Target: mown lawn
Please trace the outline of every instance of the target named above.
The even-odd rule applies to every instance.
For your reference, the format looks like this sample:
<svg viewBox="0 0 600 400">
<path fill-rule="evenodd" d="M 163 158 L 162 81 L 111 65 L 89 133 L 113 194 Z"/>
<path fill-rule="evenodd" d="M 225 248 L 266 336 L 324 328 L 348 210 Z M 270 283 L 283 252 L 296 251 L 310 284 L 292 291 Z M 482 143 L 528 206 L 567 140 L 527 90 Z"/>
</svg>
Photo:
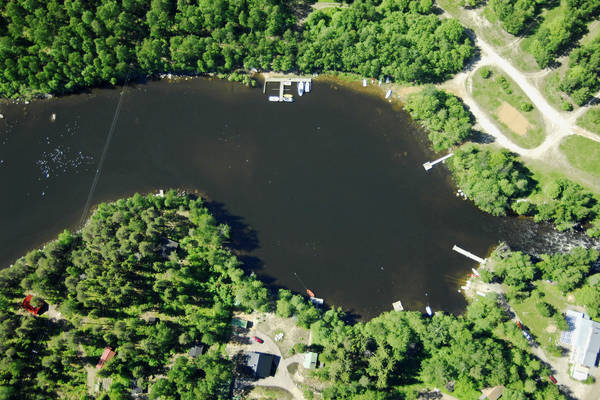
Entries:
<svg viewBox="0 0 600 400">
<path fill-rule="evenodd" d="M 584 137 L 573 135 L 564 139 L 560 146 L 561 151 L 565 154 L 570 164 L 577 168 L 595 175 L 600 176 L 600 143 Z"/>
<path fill-rule="evenodd" d="M 577 119 L 577 124 L 582 127 L 590 131 L 600 135 L 600 106 L 595 106 L 597 107 L 591 108 L 582 115 Z"/>
<path fill-rule="evenodd" d="M 531 100 L 527 96 L 519 86 L 506 74 L 495 68 L 489 67 L 480 67 L 473 75 L 473 95 L 475 99 L 490 116 L 494 119 L 501 131 L 515 143 L 524 148 L 535 148 L 543 142 L 545 136 L 543 119 L 541 114 L 538 110 L 534 108 L 530 111 L 522 111 L 520 106 L 524 103 L 532 104 Z M 524 135 L 520 135 L 500 120 L 497 111 L 504 101 L 516 109 L 529 123 L 529 127 Z M 482 68 L 487 68 L 491 71 L 491 75 L 487 79 L 482 77 L 481 72 Z M 508 86 L 508 90 L 504 89 L 499 81 L 500 77 L 504 77 Z"/>
<path fill-rule="evenodd" d="M 522 302 L 512 301 L 511 305 L 517 314 L 523 325 L 533 336 L 536 342 L 545 348 L 554 344 L 558 344 L 560 336 L 560 330 L 556 327 L 556 323 L 552 317 L 544 317 L 537 310 L 536 305 L 538 302 L 543 301 L 553 306 L 557 312 L 564 313 L 567 305 L 567 300 L 556 287 L 548 283 L 538 281 L 536 284 L 537 291 L 543 293 L 542 298 L 535 293 Z M 554 333 L 549 331 L 554 329 Z"/>
</svg>

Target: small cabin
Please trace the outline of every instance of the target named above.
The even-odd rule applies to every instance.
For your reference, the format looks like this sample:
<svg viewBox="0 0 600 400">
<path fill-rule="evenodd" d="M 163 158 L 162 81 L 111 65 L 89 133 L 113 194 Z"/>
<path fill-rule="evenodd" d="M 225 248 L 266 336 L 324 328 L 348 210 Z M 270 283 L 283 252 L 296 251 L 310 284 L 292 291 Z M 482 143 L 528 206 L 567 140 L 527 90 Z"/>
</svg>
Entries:
<svg viewBox="0 0 600 400">
<path fill-rule="evenodd" d="M 318 353 L 313 352 L 312 352 L 305 353 L 304 359 L 303 366 L 306 369 L 315 369 L 317 365 L 318 355 Z"/>
<path fill-rule="evenodd" d="M 114 357 L 116 353 L 113 351 L 111 347 L 106 347 L 103 352 L 97 365 L 96 366 L 97 369 L 101 369 L 104 365 L 104 364 L 110 360 Z"/>
</svg>

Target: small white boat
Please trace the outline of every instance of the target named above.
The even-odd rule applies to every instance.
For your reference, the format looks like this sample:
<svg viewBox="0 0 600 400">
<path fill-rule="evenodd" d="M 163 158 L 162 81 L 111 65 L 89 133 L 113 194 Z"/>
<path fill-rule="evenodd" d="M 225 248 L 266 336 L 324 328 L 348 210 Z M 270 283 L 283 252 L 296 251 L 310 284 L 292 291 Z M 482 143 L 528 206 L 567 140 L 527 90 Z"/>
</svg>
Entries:
<svg viewBox="0 0 600 400">
<path fill-rule="evenodd" d="M 363 82 L 363 87 L 366 87 L 367 85 L 367 80 L 365 79 L 364 78 L 362 84 Z"/>
<path fill-rule="evenodd" d="M 388 84 L 390 83 L 390 78 L 388 77 L 386 77 L 386 79 L 385 83 Z"/>
<path fill-rule="evenodd" d="M 385 99 L 387 99 L 391 96 L 392 92 L 391 88 L 390 90 L 388 90 L 385 96 Z"/>
<path fill-rule="evenodd" d="M 288 102 L 290 103 L 294 101 L 293 98 L 294 97 L 290 94 L 284 94 L 283 99 L 284 102 Z"/>
<path fill-rule="evenodd" d="M 432 310 L 429 305 L 428 307 L 427 305 L 426 310 L 426 312 L 428 316 L 432 316 L 433 315 Z"/>
<path fill-rule="evenodd" d="M 304 87 L 305 92 L 308 93 L 310 92 L 311 88 L 311 81 L 306 81 Z"/>
<path fill-rule="evenodd" d="M 279 102 L 281 101 L 279 97 L 280 96 L 269 96 L 268 99 L 270 102 Z"/>
<path fill-rule="evenodd" d="M 304 83 L 303 81 L 299 81 L 297 84 L 298 95 L 301 96 L 304 94 Z"/>
<path fill-rule="evenodd" d="M 292 84 L 292 82 L 290 81 L 284 81 L 283 84 L 285 86 L 291 86 Z"/>
</svg>

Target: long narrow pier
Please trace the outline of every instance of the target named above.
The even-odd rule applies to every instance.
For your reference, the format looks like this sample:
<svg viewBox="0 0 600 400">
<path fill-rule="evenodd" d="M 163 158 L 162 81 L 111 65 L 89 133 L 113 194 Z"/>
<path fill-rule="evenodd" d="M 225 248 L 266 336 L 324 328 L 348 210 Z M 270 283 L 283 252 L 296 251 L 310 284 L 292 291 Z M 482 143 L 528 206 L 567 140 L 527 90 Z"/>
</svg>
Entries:
<svg viewBox="0 0 600 400">
<path fill-rule="evenodd" d="M 484 264 L 485 260 L 484 259 L 477 256 L 472 253 L 461 248 L 456 245 L 454 245 L 452 249 L 453 250 L 477 262 L 480 264 Z"/>
<path fill-rule="evenodd" d="M 451 153 L 434 161 L 424 163 L 423 166 L 426 171 L 428 171 L 433 168 L 434 165 L 438 163 L 442 162 L 449 158 L 453 156 L 453 153 Z"/>
<path fill-rule="evenodd" d="M 302 82 L 306 83 L 307 82 L 312 83 L 312 78 L 292 77 L 279 77 L 275 78 L 265 78 L 263 89 L 263 95 L 266 91 L 267 84 L 272 82 L 279 83 L 279 102 L 283 101 L 284 94 L 284 90 L 287 83 L 296 82 Z"/>
</svg>

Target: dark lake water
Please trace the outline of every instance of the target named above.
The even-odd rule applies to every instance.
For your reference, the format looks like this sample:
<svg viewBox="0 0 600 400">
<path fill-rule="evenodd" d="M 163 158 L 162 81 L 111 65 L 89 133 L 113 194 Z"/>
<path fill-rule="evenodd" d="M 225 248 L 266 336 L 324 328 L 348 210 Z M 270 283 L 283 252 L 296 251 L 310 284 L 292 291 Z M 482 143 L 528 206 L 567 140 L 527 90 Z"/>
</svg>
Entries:
<svg viewBox="0 0 600 400">
<path fill-rule="evenodd" d="M 408 116 L 378 96 L 367 96 L 329 82 L 313 82 L 313 91 L 291 104 L 270 104 L 261 90 L 221 81 L 197 79 L 172 83 L 164 81 L 128 87 L 126 92 L 91 203 L 173 187 L 191 190 L 208 197 L 219 218 L 234 225 L 235 245 L 250 269 L 271 284 L 304 293 L 306 285 L 329 303 L 368 318 L 391 308 L 391 303 L 400 299 L 408 309 L 422 309 L 426 304 L 450 312 L 460 312 L 465 302 L 457 288 L 474 263 L 451 250 L 454 243 L 482 256 L 501 239 L 523 249 L 547 248 L 571 240 L 524 219 L 491 217 L 477 210 L 471 203 L 457 198 L 444 166 L 425 173 L 421 163 L 432 158 L 422 132 L 412 124 Z M 24 253 L 50 239 L 65 228 L 77 229 L 79 224 L 119 98 L 119 91 L 109 89 L 26 105 L 2 105 L 0 110 L 6 118 L 0 121 L 0 179 L 3 188 L 0 200 L 0 265 L 7 266 Z"/>
</svg>

